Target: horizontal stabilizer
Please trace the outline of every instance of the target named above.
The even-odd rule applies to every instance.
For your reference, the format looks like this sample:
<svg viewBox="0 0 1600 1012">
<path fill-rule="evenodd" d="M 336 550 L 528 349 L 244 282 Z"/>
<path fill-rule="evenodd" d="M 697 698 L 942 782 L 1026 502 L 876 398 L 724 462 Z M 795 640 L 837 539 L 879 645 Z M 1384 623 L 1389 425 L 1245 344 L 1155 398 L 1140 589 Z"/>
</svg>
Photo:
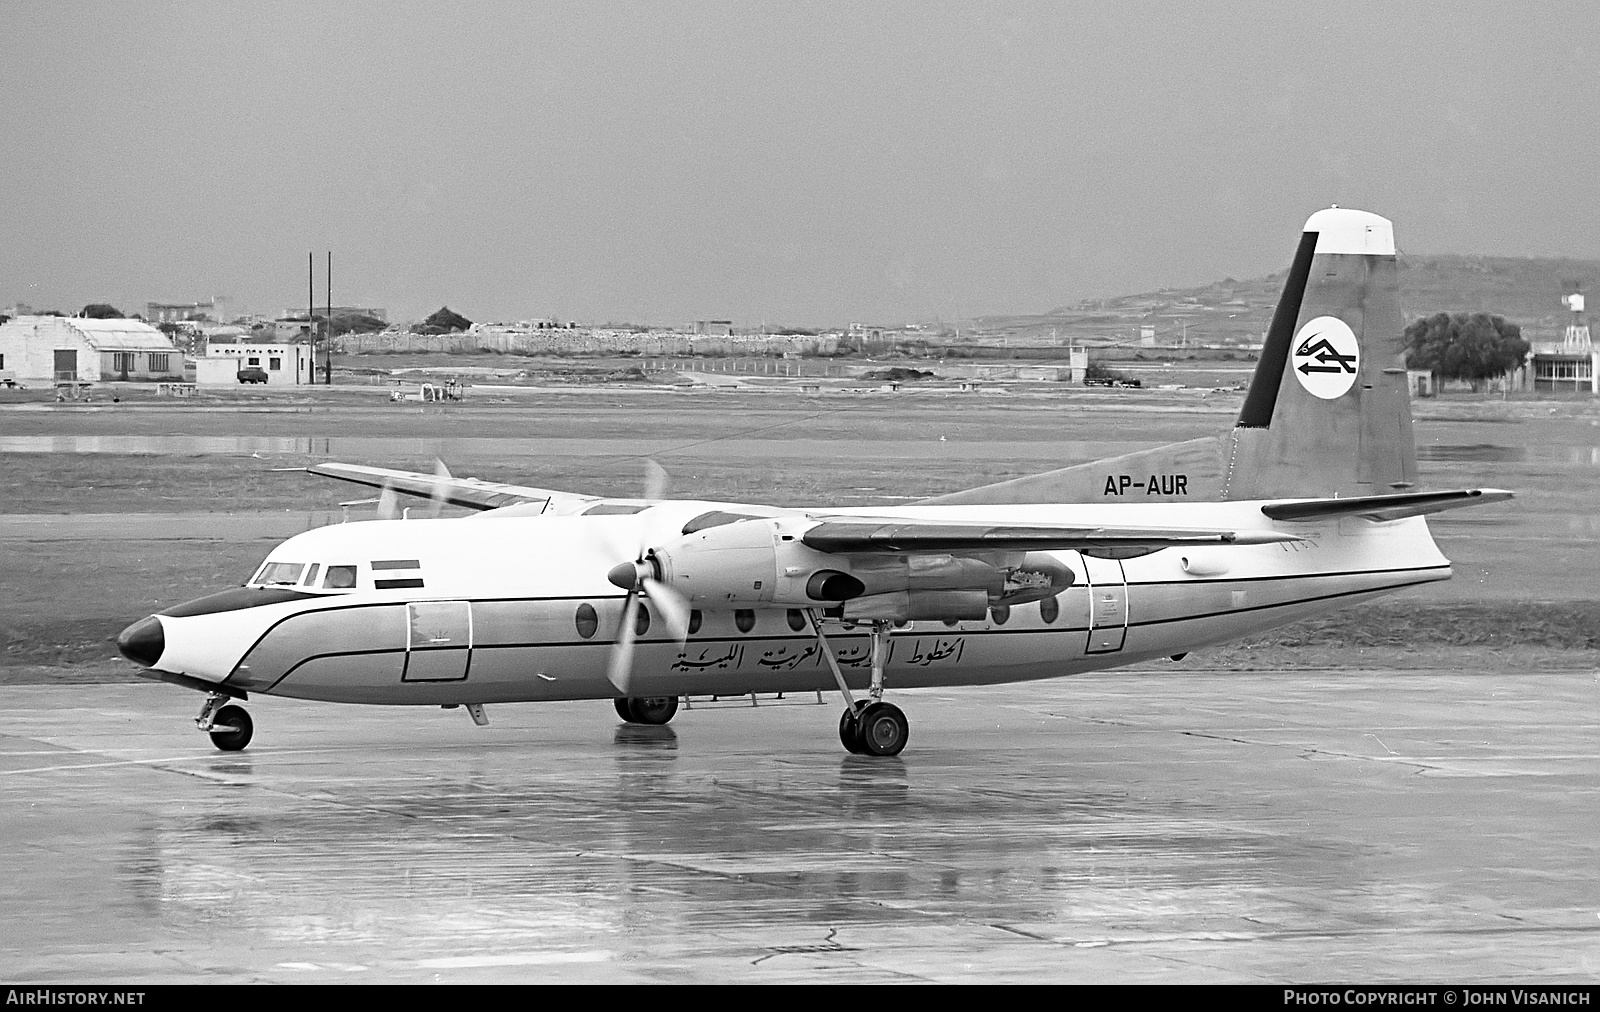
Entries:
<svg viewBox="0 0 1600 1012">
<path fill-rule="evenodd" d="M 1357 516 L 1376 521 L 1387 521 L 1511 499 L 1515 493 L 1496 489 L 1469 489 L 1435 492 L 1407 493 L 1364 497 L 1330 498 L 1272 503 L 1261 506 L 1261 513 L 1274 520 L 1297 521 L 1315 520 L 1343 516 Z"/>
<path fill-rule="evenodd" d="M 475 478 L 457 478 L 444 474 L 429 474 L 342 463 L 322 463 L 305 468 L 310 473 L 363 485 L 436 500 L 447 504 L 481 510 L 490 510 L 519 504 L 548 502 L 575 498 L 588 500 L 593 498 L 548 490 L 480 480 Z"/>
<path fill-rule="evenodd" d="M 826 520 L 803 533 L 800 540 L 815 550 L 832 553 L 923 551 L 1001 551 L 1130 549 L 1152 551 L 1175 546 L 1206 545 L 1256 545 L 1301 540 L 1294 535 L 1258 530 L 1229 531 L 1221 530 L 1000 525 L 973 523 L 867 519 Z"/>
</svg>

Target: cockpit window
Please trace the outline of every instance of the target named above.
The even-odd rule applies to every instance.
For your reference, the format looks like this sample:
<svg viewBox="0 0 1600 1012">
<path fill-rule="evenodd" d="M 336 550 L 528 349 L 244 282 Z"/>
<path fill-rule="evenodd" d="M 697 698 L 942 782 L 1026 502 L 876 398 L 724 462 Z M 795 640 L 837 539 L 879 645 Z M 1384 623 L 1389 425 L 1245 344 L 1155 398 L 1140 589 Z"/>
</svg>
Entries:
<svg viewBox="0 0 1600 1012">
<path fill-rule="evenodd" d="M 312 564 L 309 569 L 304 582 L 307 587 L 311 587 L 315 586 L 320 567 L 320 564 Z"/>
<path fill-rule="evenodd" d="M 292 586 L 298 584 L 306 565 L 298 563 L 267 562 L 252 583 L 263 586 Z"/>
<path fill-rule="evenodd" d="M 356 586 L 356 566 L 352 565 L 335 566 L 329 565 L 323 584 L 324 589 L 349 589 Z"/>
</svg>

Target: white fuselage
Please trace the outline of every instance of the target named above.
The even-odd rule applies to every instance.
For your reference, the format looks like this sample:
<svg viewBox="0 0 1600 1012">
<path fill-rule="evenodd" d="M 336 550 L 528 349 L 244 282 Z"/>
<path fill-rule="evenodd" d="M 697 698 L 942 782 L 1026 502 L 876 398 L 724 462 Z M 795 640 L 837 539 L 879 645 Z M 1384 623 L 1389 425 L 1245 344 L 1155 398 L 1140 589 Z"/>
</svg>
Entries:
<svg viewBox="0 0 1600 1012">
<path fill-rule="evenodd" d="M 623 609 L 624 593 L 606 579 L 609 569 L 678 534 L 687 520 L 708 510 L 745 508 L 723 503 L 666 502 L 633 515 L 505 517 L 490 514 L 464 519 L 354 522 L 313 530 L 282 543 L 268 557 L 280 579 L 316 564 L 319 577 L 297 579 L 277 603 L 160 619 L 165 644 L 155 669 L 248 691 L 331 701 L 428 705 L 615 697 L 606 671 Z M 1421 517 L 1380 523 L 1353 517 L 1301 523 L 1276 523 L 1261 515 L 1259 503 L 914 507 L 849 511 L 849 515 L 1044 524 L 1281 531 L 1303 539 L 1282 544 L 1172 548 L 1121 561 L 1053 552 L 1074 574 L 1073 586 L 1051 599 L 993 611 L 983 620 L 907 622 L 893 629 L 885 673 L 889 688 L 995 683 L 1064 676 L 1188 651 L 1312 616 L 1407 586 L 1449 578 L 1450 570 Z M 783 607 L 701 608 L 682 647 L 645 602 L 652 623 L 637 639 L 631 691 L 642 696 L 831 690 L 834 681 L 802 614 Z M 828 636 L 851 687 L 867 684 L 867 631 L 832 625 Z M 329 568 L 355 567 L 354 587 L 323 588 Z"/>
</svg>

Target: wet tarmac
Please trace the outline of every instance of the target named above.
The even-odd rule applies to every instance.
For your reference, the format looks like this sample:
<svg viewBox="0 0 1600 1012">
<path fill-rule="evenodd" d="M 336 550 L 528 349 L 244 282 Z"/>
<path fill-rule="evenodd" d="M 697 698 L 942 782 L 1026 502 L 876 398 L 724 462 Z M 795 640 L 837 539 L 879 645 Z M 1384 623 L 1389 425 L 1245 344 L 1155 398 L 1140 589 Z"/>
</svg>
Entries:
<svg viewBox="0 0 1600 1012">
<path fill-rule="evenodd" d="M 491 726 L 476 728 L 461 710 L 355 708 L 253 697 L 256 741 L 245 753 L 219 754 L 189 724 L 201 697 L 168 685 L 19 686 L 0 694 L 0 978 L 41 982 L 284 981 L 1091 981 L 1095 982 L 1590 981 L 1600 977 L 1600 854 L 1595 672 L 1194 672 L 1166 665 L 1035 685 L 894 695 L 912 717 L 912 744 L 897 760 L 847 757 L 836 742 L 837 704 L 689 710 L 664 729 L 621 726 L 605 703 L 489 707 Z"/>
</svg>

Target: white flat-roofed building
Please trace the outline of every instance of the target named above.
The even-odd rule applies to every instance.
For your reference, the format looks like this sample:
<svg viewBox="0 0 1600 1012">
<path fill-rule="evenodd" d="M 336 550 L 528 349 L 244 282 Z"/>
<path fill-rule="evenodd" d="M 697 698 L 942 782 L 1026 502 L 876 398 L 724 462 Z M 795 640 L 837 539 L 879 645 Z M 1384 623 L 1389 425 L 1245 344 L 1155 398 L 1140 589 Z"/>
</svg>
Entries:
<svg viewBox="0 0 1600 1012">
<path fill-rule="evenodd" d="M 222 343 L 208 342 L 205 359 L 197 361 L 197 382 L 202 384 L 213 383 L 238 383 L 238 372 L 247 369 L 259 369 L 266 373 L 268 385 L 292 385 L 313 383 L 312 349 L 306 344 L 245 342 L 239 343 Z"/>
<path fill-rule="evenodd" d="M 163 332 L 141 321 L 129 319 L 98 319 L 45 316 L 19 316 L 0 325 L 0 379 L 32 385 L 126 381 L 183 380 L 184 363 L 182 354 Z"/>
</svg>

